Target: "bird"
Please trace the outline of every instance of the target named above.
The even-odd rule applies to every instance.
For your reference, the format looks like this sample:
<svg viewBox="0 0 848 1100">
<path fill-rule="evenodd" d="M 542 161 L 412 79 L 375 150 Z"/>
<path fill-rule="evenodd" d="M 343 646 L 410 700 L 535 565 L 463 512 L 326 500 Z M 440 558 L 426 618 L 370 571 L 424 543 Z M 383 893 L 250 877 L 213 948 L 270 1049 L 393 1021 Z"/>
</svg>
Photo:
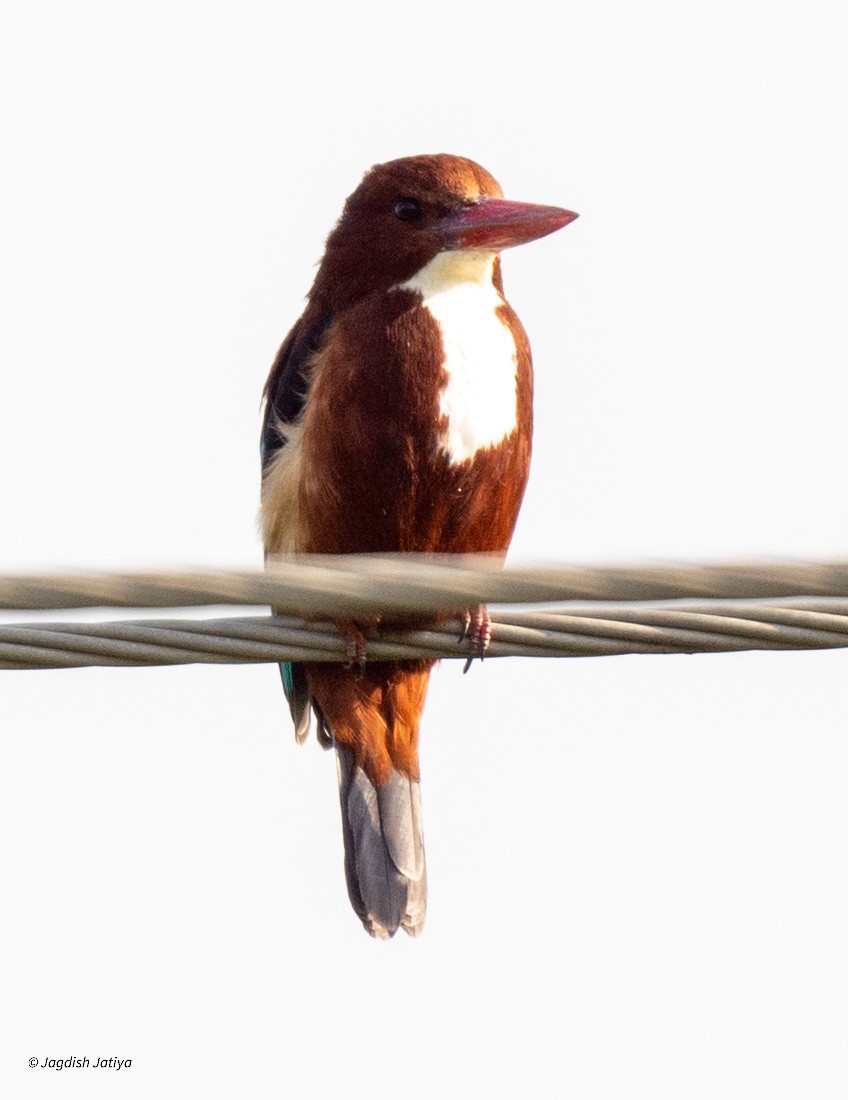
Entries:
<svg viewBox="0 0 848 1100">
<path fill-rule="evenodd" d="M 341 216 L 330 233 L 303 312 L 282 343 L 265 383 L 261 439 L 262 476 L 260 521 L 267 561 L 289 554 L 507 553 L 527 481 L 531 454 L 533 379 L 530 346 L 522 324 L 504 296 L 500 251 L 553 233 L 578 217 L 564 208 L 506 200 L 495 178 L 475 161 L 447 153 L 398 158 L 372 167 L 345 202 Z M 347 643 L 350 663 L 289 663 L 279 666 L 298 741 L 306 739 L 313 714 L 319 743 L 336 748 L 348 895 L 355 912 L 370 935 L 387 940 L 400 928 L 416 937 L 424 925 L 427 895 L 418 756 L 419 728 L 433 660 L 367 661 L 367 633 L 376 623 L 336 623 Z M 482 656 L 489 639 L 489 621 L 484 607 L 463 610 L 472 655 Z"/>
</svg>

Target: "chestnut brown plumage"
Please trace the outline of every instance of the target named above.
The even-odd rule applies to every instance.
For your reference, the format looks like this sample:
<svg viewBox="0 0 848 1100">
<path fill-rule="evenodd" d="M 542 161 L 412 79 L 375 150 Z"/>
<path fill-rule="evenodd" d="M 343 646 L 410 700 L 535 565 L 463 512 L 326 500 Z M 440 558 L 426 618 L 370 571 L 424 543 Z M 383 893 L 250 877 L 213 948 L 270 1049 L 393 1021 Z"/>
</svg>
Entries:
<svg viewBox="0 0 848 1100">
<path fill-rule="evenodd" d="M 262 525 L 267 557 L 282 553 L 505 552 L 512 536 L 529 471 L 532 430 L 532 364 L 526 333 L 503 296 L 499 250 L 551 233 L 577 217 L 571 211 L 504 200 L 499 185 L 482 167 L 464 158 L 443 154 L 400 159 L 373 168 L 348 200 L 329 239 L 303 314 L 281 346 L 266 385 L 263 431 Z M 392 936 L 399 926 L 415 936 L 424 924 L 426 885 L 418 768 L 419 727 L 432 661 L 370 662 L 360 668 L 318 663 L 283 667 L 283 679 L 299 739 L 307 734 L 311 710 L 316 716 L 320 739 L 337 747 L 348 891 L 355 910 L 372 936 Z M 366 624 L 338 624 L 358 654 Z"/>
</svg>

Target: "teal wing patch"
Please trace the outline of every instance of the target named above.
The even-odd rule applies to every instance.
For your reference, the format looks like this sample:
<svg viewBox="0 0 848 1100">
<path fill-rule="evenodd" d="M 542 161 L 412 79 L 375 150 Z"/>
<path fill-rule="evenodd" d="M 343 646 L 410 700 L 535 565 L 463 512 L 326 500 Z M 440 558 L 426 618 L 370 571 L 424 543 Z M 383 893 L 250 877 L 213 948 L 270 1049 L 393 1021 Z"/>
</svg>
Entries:
<svg viewBox="0 0 848 1100">
<path fill-rule="evenodd" d="M 308 735 L 310 726 L 311 698 L 303 664 L 288 662 L 281 662 L 279 666 L 285 695 L 289 705 L 295 729 L 295 735 L 298 743 L 302 743 Z"/>
</svg>

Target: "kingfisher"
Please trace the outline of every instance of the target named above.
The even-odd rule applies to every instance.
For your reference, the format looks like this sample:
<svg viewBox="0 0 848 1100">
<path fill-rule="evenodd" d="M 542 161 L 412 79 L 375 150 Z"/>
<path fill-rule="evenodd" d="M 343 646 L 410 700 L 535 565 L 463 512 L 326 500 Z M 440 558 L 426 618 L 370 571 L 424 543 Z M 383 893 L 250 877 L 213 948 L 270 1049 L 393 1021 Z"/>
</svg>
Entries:
<svg viewBox="0 0 848 1100">
<path fill-rule="evenodd" d="M 497 181 L 475 161 L 446 153 L 399 158 L 373 167 L 348 199 L 329 238 L 303 313 L 280 346 L 263 392 L 261 523 L 267 561 L 281 554 L 507 553 L 526 485 L 531 453 L 533 375 L 529 343 L 521 323 L 503 295 L 500 251 L 553 233 L 578 216 L 563 208 L 506 200 Z M 348 893 L 354 910 L 371 936 L 386 939 L 401 927 L 413 937 L 423 929 L 427 895 L 418 756 L 419 727 L 433 660 L 367 661 L 367 633 L 376 623 L 338 622 L 351 659 L 348 664 L 290 663 L 279 666 L 298 740 L 306 739 L 313 714 L 320 744 L 336 747 Z M 471 656 L 482 656 L 489 639 L 486 608 L 468 608 L 463 613 Z"/>
</svg>

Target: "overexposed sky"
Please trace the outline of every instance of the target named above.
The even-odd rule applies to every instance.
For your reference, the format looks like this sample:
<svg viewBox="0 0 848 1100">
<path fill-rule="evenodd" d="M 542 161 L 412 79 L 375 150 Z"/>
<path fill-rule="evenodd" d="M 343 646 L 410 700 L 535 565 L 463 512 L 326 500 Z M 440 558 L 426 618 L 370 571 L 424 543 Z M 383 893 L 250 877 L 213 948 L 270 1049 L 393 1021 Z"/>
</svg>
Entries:
<svg viewBox="0 0 848 1100">
<path fill-rule="evenodd" d="M 300 311 L 327 233 L 366 167 L 397 156 L 446 150 L 480 160 L 512 198 L 569 206 L 582 216 L 565 231 L 504 255 L 505 289 L 530 334 L 537 370 L 535 460 L 511 559 L 570 562 L 848 556 L 844 495 L 848 272 L 848 8 L 838 2 L 626 3 L 372 5 L 11 3 L 0 10 L 0 363 L 0 570 L 257 565 L 259 394 L 277 346 Z M 287 1096 L 324 1097 L 839 1097 L 848 1089 L 844 1042 L 848 1016 L 845 653 L 518 661 L 444 664 L 434 676 L 423 731 L 422 771 L 431 906 L 422 939 L 372 943 L 345 899 L 334 765 L 313 743 L 297 750 L 274 667 L 3 673 L 0 745 L 0 1092 L 11 1097 Z M 28 1060 L 75 1056 L 132 1058 L 121 1071 L 29 1069 Z"/>
</svg>

